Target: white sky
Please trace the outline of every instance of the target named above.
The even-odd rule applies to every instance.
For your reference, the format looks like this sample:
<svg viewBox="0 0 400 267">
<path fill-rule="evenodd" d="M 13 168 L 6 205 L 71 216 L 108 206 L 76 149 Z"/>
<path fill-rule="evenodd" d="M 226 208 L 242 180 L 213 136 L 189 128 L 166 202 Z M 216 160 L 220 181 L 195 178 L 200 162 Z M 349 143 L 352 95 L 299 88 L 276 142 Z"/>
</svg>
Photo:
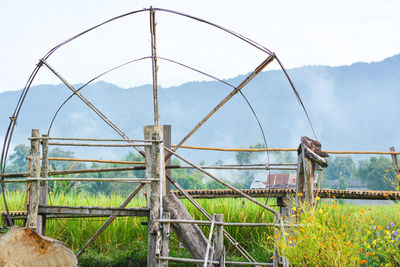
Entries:
<svg viewBox="0 0 400 267">
<path fill-rule="evenodd" d="M 22 88 L 38 60 L 51 48 L 67 38 L 107 19 L 120 14 L 150 6 L 172 9 L 208 20 L 237 32 L 262 44 L 277 54 L 287 68 L 318 64 L 329 65 L 344 65 L 359 61 L 369 62 L 378 60 L 400 53 L 400 1 L 394 0 L 379 1 L 373 0 L 300 1 L 296 0 L 270 1 L 212 1 L 208 0 L 196 1 L 121 1 L 92 0 L 80 1 L 76 0 L 62 1 L 38 0 L 32 1 L 21 0 L 17 1 L 2 1 L 0 12 L 0 91 L 17 90 Z M 251 71 L 267 56 L 221 32 L 186 19 L 168 14 L 157 13 L 158 55 L 177 60 L 222 78 L 228 78 Z M 149 13 L 142 13 L 119 21 L 74 42 L 70 46 L 60 49 L 49 59 L 49 63 L 72 83 L 84 82 L 100 72 L 129 60 L 150 55 Z M 101 78 L 126 88 L 151 82 L 151 68 L 150 61 L 133 64 L 115 73 Z M 162 86 L 178 85 L 186 81 L 205 79 L 171 64 L 160 62 L 160 82 Z M 43 67 L 34 84 L 60 82 Z"/>
</svg>

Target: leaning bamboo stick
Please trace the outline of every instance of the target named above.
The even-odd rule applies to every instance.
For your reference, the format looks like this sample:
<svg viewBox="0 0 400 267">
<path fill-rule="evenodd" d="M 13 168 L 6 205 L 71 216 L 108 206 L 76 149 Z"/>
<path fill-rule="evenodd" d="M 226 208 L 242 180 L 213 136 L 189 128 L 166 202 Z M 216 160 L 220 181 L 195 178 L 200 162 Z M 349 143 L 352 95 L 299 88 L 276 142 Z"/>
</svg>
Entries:
<svg viewBox="0 0 400 267">
<path fill-rule="evenodd" d="M 114 221 L 117 216 L 110 216 L 96 232 L 80 250 L 77 254 L 77 257 L 84 253 L 84 252 L 90 244 L 92 244 L 103 231 Z M 144 185 L 144 183 L 140 184 L 139 184 L 134 190 L 124 201 L 120 206 L 119 208 L 125 208 L 137 193 L 141 190 Z"/>
<path fill-rule="evenodd" d="M 208 220 L 212 219 L 211 215 L 205 210 L 203 208 L 194 198 L 190 195 L 172 178 L 168 175 L 166 175 L 167 179 L 188 199 Z M 251 262 L 256 262 L 255 259 L 232 237 L 224 228 L 224 235 L 229 241 L 246 259 Z"/>
<path fill-rule="evenodd" d="M 164 148 L 165 150 L 169 152 L 176 157 L 180 159 L 186 163 L 190 165 L 196 169 L 202 172 L 211 178 L 215 180 L 221 184 L 227 187 L 246 198 L 252 202 L 275 214 L 279 214 L 278 212 L 266 205 L 258 201 L 242 191 L 226 183 L 200 167 L 192 163 L 179 155 L 172 150 L 168 149 L 169 148 Z"/>
<path fill-rule="evenodd" d="M 246 85 L 256 76 L 270 63 L 274 60 L 275 56 L 274 55 L 270 55 L 267 59 L 262 62 L 249 76 L 247 76 L 245 80 L 239 85 L 228 95 L 199 122 L 181 141 L 175 146 L 174 151 L 177 151 L 181 145 L 187 141 L 208 119 L 214 114 L 226 103 L 235 95 Z"/>
</svg>

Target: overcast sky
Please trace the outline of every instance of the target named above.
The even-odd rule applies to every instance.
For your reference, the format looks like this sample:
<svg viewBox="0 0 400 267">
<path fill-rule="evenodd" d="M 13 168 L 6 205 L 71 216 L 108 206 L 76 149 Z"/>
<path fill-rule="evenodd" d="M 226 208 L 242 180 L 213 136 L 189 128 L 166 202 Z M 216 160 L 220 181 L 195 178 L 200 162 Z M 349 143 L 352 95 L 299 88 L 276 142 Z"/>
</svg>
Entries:
<svg viewBox="0 0 400 267">
<path fill-rule="evenodd" d="M 270 1 L 186 1 L 116 1 L 94 0 L 79 1 L 75 0 L 63 1 L 28 0 L 10 1 L 4 0 L 1 5 L 0 13 L 0 91 L 17 90 L 22 88 L 38 60 L 51 48 L 66 39 L 92 26 L 112 17 L 149 6 L 172 9 L 208 20 L 237 32 L 260 43 L 276 53 L 287 68 L 319 64 L 335 66 L 349 64 L 359 61 L 372 62 L 400 53 L 400 1 L 392 0 L 380 1 L 372 0 L 300 1 L 296 0 Z M 176 60 L 200 69 L 221 78 L 227 78 L 246 73 L 255 68 L 267 55 L 215 29 L 184 18 L 165 13 L 156 12 L 158 55 Z M 132 59 L 150 55 L 149 15 L 146 11 L 139 14 L 120 20 L 73 42 L 69 45 L 58 50 L 48 61 L 57 70 L 71 83 L 85 82 L 102 71 Z M 101 78 L 126 88 L 151 82 L 151 65 L 149 60 L 134 64 Z M 160 84 L 165 87 L 193 80 L 201 80 L 206 78 L 171 64 L 160 61 Z M 34 84 L 60 82 L 43 67 Z"/>
</svg>

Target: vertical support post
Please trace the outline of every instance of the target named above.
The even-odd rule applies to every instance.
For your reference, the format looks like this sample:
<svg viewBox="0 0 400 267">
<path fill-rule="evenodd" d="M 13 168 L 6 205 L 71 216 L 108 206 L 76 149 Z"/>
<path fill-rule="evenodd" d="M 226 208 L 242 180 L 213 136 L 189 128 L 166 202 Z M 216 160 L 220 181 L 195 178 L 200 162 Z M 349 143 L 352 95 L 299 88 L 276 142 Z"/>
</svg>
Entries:
<svg viewBox="0 0 400 267">
<path fill-rule="evenodd" d="M 166 257 L 170 256 L 169 255 L 169 251 L 170 231 L 170 223 L 163 223 L 162 228 L 162 243 L 161 256 Z M 168 212 L 163 212 L 163 219 L 168 220 L 170 220 L 171 216 L 172 215 Z M 163 267 L 167 267 L 168 265 L 168 260 L 163 260 L 161 266 Z"/>
<path fill-rule="evenodd" d="M 290 221 L 292 212 L 291 211 L 292 201 L 287 194 L 286 196 L 278 197 L 277 198 L 277 206 L 281 207 L 280 208 L 280 213 L 282 216 L 282 218 L 289 219 Z"/>
<path fill-rule="evenodd" d="M 49 164 L 48 159 L 49 146 L 48 145 L 48 139 L 42 139 L 42 162 L 41 173 L 41 177 L 46 178 L 48 177 Z M 48 189 L 48 181 L 40 181 L 40 192 L 39 205 L 47 205 Z M 41 228 L 38 227 L 39 234 L 46 235 L 46 215 L 42 215 L 44 216 L 41 216 Z M 48 137 L 48 135 L 42 135 L 42 137 Z"/>
<path fill-rule="evenodd" d="M 172 137 L 171 130 L 172 129 L 171 125 L 163 125 L 164 131 L 163 136 L 164 146 L 170 149 L 171 149 L 171 135 Z M 170 181 L 166 179 L 164 183 L 163 184 L 163 196 L 166 195 L 170 194 L 171 189 L 171 185 Z M 166 166 L 171 165 L 171 156 L 170 158 L 167 154 L 166 156 L 166 160 L 167 159 L 165 164 Z M 165 171 L 167 176 L 171 177 L 171 169 L 166 169 Z"/>
<path fill-rule="evenodd" d="M 304 163 L 303 165 L 304 159 L 304 155 L 301 151 L 298 155 L 297 168 L 296 188 L 296 205 L 299 206 L 304 200 L 305 176 L 304 178 Z M 300 145 L 299 150 L 302 151 L 302 145 Z"/>
<path fill-rule="evenodd" d="M 155 15 L 155 11 L 151 6 L 150 11 L 150 20 L 151 42 L 152 64 L 153 87 L 154 112 L 154 125 L 158 125 L 159 121 L 158 102 L 158 80 L 157 75 L 158 67 L 157 63 L 156 42 L 156 30 Z"/>
<path fill-rule="evenodd" d="M 225 259 L 224 240 L 223 225 L 221 224 L 216 224 L 216 230 L 214 234 L 214 260 L 219 261 L 219 266 L 221 267 L 225 267 Z M 223 223 L 223 214 L 216 214 L 215 217 L 215 222 L 218 223 Z"/>
<path fill-rule="evenodd" d="M 27 218 L 26 227 L 31 228 L 37 229 L 38 225 L 38 211 L 39 207 L 40 187 L 39 181 L 31 181 L 29 188 L 29 195 L 27 213 Z M 40 144 L 39 135 L 39 129 L 33 129 L 32 132 L 31 149 L 30 153 L 31 161 L 31 172 L 30 174 L 31 178 L 40 178 L 40 153 L 39 142 Z"/>
<path fill-rule="evenodd" d="M 313 205 L 314 196 L 313 195 L 313 186 L 314 178 L 315 162 L 307 157 L 305 155 L 305 148 L 303 143 L 301 143 L 298 152 L 298 158 L 296 186 L 296 204 L 301 204 L 304 200 L 307 205 Z"/>
<path fill-rule="evenodd" d="M 313 191 L 314 183 L 313 185 L 314 179 L 314 175 L 315 163 L 311 160 L 306 157 L 305 157 L 303 162 L 304 166 L 304 171 L 305 191 L 305 200 L 307 204 L 307 205 L 312 206 L 314 203 L 314 198 Z"/>
<path fill-rule="evenodd" d="M 397 181 L 397 186 L 399 186 L 400 188 L 400 174 L 399 167 L 398 163 L 397 156 L 396 154 L 391 154 L 392 160 Z M 395 152 L 395 147 L 390 147 L 390 152 Z"/>
<path fill-rule="evenodd" d="M 144 127 L 144 137 L 153 141 L 151 147 L 147 146 L 145 149 L 146 161 L 146 178 L 154 178 L 160 180 L 151 181 L 147 194 L 148 200 L 148 207 L 150 208 L 150 212 L 148 220 L 148 247 L 147 266 L 150 267 L 159 266 L 160 261 L 155 258 L 161 254 L 161 236 L 159 218 L 160 220 L 162 209 L 162 198 L 161 194 L 162 182 L 165 178 L 165 163 L 163 139 L 163 126 L 157 125 L 153 125 Z"/>
</svg>

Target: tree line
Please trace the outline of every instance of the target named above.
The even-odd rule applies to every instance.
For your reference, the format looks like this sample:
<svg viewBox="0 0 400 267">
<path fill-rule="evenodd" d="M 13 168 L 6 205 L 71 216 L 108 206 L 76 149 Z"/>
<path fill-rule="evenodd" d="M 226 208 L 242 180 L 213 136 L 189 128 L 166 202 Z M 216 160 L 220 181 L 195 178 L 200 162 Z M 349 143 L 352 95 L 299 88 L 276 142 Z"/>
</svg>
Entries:
<svg viewBox="0 0 400 267">
<path fill-rule="evenodd" d="M 372 157 L 354 163 L 352 156 L 336 156 L 328 159 L 328 167 L 324 170 L 320 180 L 323 188 L 329 187 L 339 189 L 347 189 L 350 182 L 359 182 L 365 185 L 369 190 L 391 190 L 398 189 L 397 179 L 394 174 L 392 161 L 384 156 Z M 85 192 L 91 194 L 103 193 L 107 194 L 132 192 L 136 184 L 98 182 L 50 181 L 49 186 L 50 193 L 72 193 Z M 171 173 L 173 178 L 185 189 L 226 189 L 223 185 L 207 177 L 196 169 L 172 169 Z M 293 152 L 244 152 L 236 152 L 235 159 L 237 164 L 267 163 L 295 163 L 297 159 Z M 9 158 L 6 172 L 28 172 L 28 163 L 29 147 L 22 144 L 14 147 L 14 151 Z M 50 170 L 94 169 L 101 168 L 113 168 L 127 166 L 122 164 L 106 163 L 83 163 L 79 162 L 57 161 L 51 160 L 49 166 Z M 145 170 L 133 170 L 129 171 L 91 173 L 70 175 L 70 177 L 91 177 L 100 178 L 111 177 L 132 178 L 145 176 Z M 239 188 L 249 188 L 257 171 L 249 170 L 243 170 L 232 173 L 234 179 L 225 179 L 227 183 Z M 49 157 L 74 158 L 74 151 L 65 151 L 59 148 L 55 148 L 49 151 Z M 121 160 L 128 161 L 144 161 L 143 156 L 130 152 Z M 25 190 L 25 184 L 12 183 L 7 185 L 7 190 Z M 182 165 L 178 159 L 172 159 L 172 165 Z M 263 148 L 263 144 L 255 144 L 249 148 Z M 214 164 L 224 164 L 221 159 Z M 268 174 L 264 172 L 265 180 Z M 279 171 L 278 173 L 289 172 L 287 171 Z M 204 161 L 199 165 L 205 165 Z"/>
</svg>

